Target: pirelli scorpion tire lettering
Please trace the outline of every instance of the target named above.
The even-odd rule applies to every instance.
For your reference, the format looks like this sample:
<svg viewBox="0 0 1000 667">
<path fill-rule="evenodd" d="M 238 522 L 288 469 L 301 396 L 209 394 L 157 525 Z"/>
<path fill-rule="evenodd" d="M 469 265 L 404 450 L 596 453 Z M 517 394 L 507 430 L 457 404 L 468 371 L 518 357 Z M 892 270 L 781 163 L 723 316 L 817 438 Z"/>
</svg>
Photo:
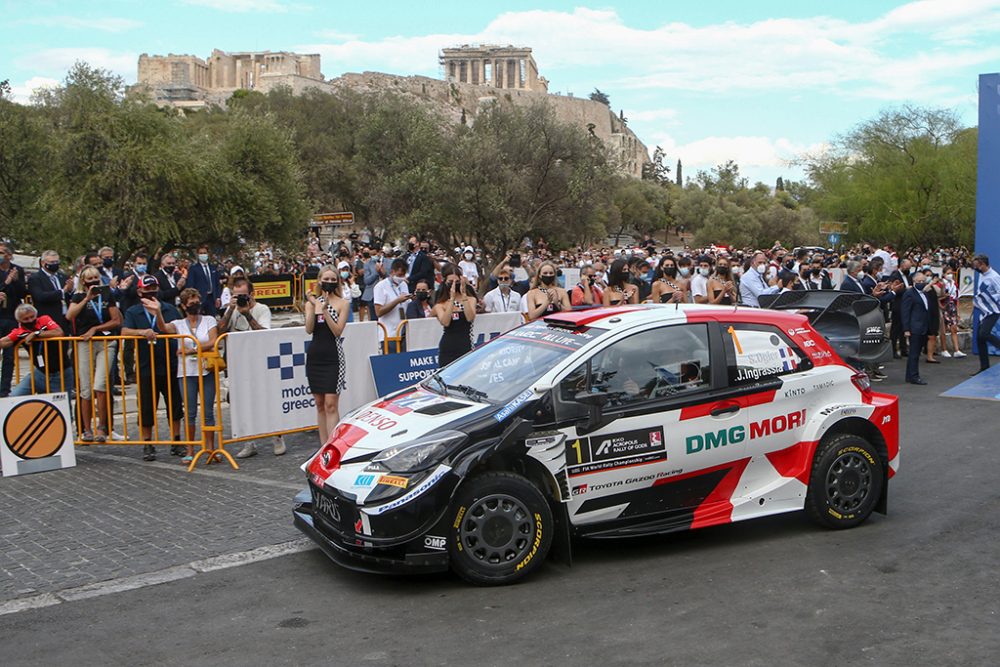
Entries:
<svg viewBox="0 0 1000 667">
<path fill-rule="evenodd" d="M 805 506 L 808 516 L 822 526 L 837 529 L 850 528 L 858 525 L 867 519 L 881 496 L 884 476 L 882 462 L 874 446 L 864 439 L 854 435 L 845 434 L 835 436 L 824 442 L 815 454 Z"/>
<path fill-rule="evenodd" d="M 486 586 L 510 584 L 523 578 L 539 567 L 545 559 L 552 542 L 553 521 L 550 507 L 539 489 L 524 477 L 508 472 L 490 472 L 468 479 L 459 489 L 450 510 L 452 520 L 448 545 L 451 567 L 460 577 L 473 584 Z"/>
</svg>

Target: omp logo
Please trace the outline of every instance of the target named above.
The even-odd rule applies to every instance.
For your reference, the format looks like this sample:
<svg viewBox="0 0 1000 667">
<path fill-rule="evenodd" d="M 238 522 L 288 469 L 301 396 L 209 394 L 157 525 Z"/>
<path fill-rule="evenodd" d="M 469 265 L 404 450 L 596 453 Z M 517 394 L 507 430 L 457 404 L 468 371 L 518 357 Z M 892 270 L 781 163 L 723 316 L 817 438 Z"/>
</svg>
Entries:
<svg viewBox="0 0 1000 667">
<path fill-rule="evenodd" d="M 445 550 L 446 546 L 446 538 L 443 537 L 427 535 L 424 539 L 424 544 L 425 548 L 436 550 Z"/>
<path fill-rule="evenodd" d="M 268 370 L 280 369 L 280 379 L 285 380 L 293 379 L 295 372 L 295 367 L 300 366 L 305 367 L 306 353 L 311 341 L 303 341 L 303 351 L 300 353 L 293 352 L 293 344 L 290 342 L 283 342 L 279 344 L 279 350 L 277 355 L 272 355 L 267 357 L 267 366 Z"/>
<path fill-rule="evenodd" d="M 686 440 L 686 453 L 691 454 L 742 442 L 746 439 L 746 429 L 741 425 L 699 435 L 689 436 Z M 749 436 L 751 440 L 768 436 L 799 427 L 805 424 L 806 409 L 784 415 L 781 415 L 750 423 Z"/>
</svg>

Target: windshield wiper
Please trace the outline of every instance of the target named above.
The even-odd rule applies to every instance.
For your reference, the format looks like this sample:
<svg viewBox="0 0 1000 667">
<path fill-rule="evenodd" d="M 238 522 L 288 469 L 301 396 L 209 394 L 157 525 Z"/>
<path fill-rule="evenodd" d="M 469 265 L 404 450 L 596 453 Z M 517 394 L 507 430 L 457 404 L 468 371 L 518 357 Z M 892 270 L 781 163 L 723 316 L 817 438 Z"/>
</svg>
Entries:
<svg viewBox="0 0 1000 667">
<path fill-rule="evenodd" d="M 443 385 L 450 389 L 454 389 L 461 392 L 467 397 L 473 400 L 479 400 L 485 402 L 489 402 L 487 399 L 487 394 L 468 385 L 462 384 L 457 385 Z"/>
<path fill-rule="evenodd" d="M 430 374 L 429 378 L 435 381 L 440 386 L 441 390 L 441 394 L 446 397 L 448 396 L 448 386 L 439 375 L 439 370 L 435 370 Z"/>
</svg>

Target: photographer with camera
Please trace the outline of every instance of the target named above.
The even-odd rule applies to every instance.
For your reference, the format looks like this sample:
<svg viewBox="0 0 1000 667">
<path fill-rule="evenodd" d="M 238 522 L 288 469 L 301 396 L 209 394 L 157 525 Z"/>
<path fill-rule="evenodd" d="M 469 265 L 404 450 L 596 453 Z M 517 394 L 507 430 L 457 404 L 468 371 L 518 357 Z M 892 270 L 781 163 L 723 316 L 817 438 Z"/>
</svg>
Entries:
<svg viewBox="0 0 1000 667">
<path fill-rule="evenodd" d="M 499 284 L 499 278 L 501 271 L 505 270 L 509 275 L 511 282 L 511 289 L 523 298 L 531 288 L 530 275 L 524 280 L 517 280 L 516 275 L 518 269 L 527 270 L 522 268 L 521 254 L 510 251 L 505 254 L 503 259 L 496 265 L 490 275 L 489 286 L 491 290 L 495 289 Z"/>
<path fill-rule="evenodd" d="M 75 345 L 76 375 L 79 379 L 79 400 L 83 425 L 81 441 L 104 443 L 111 432 L 111 424 L 109 420 L 109 401 L 107 395 L 111 374 L 116 366 L 118 340 L 99 340 L 105 336 L 118 336 L 123 318 L 109 286 L 103 283 L 100 270 L 92 266 L 86 266 L 81 272 L 78 290 L 72 297 L 66 316 L 72 327 L 73 334 L 79 338 Z M 92 431 L 94 403 L 97 404 L 98 420 L 96 434 Z"/>
<path fill-rule="evenodd" d="M 572 289 L 571 298 L 571 305 L 575 307 L 599 305 L 603 304 L 603 291 L 596 285 L 595 268 L 591 265 L 585 265 L 580 271 L 580 282 Z"/>
</svg>

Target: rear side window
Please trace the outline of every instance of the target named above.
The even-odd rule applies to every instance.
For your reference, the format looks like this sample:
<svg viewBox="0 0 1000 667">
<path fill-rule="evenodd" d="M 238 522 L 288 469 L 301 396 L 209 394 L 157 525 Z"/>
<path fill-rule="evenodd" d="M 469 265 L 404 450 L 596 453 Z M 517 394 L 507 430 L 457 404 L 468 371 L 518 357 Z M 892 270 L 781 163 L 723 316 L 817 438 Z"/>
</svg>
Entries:
<svg viewBox="0 0 1000 667">
<path fill-rule="evenodd" d="M 806 370 L 812 367 L 812 363 L 804 353 L 777 327 L 766 325 L 735 323 L 722 323 L 722 331 L 726 352 L 728 380 L 730 385 L 749 385 L 775 377 Z"/>
</svg>

